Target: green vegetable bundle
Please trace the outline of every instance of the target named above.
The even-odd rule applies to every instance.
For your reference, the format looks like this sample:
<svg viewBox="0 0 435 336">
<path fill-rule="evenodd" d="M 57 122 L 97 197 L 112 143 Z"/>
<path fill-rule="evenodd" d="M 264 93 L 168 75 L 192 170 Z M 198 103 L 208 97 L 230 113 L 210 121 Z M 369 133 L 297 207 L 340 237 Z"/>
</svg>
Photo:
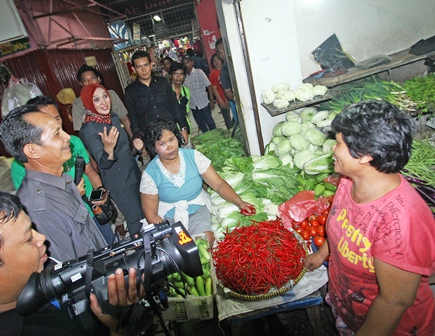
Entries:
<svg viewBox="0 0 435 336">
<path fill-rule="evenodd" d="M 416 107 L 423 112 L 435 112 L 435 73 L 431 73 L 427 75 L 422 77 L 416 77 L 412 79 L 408 80 L 404 82 L 403 86 L 407 93 L 411 98 L 411 99 L 417 103 Z"/>
<path fill-rule="evenodd" d="M 217 170 L 221 170 L 227 158 L 236 157 L 246 157 L 246 155 L 243 142 L 239 139 L 235 138 L 231 138 L 231 133 L 220 128 L 215 129 L 191 138 L 192 143 L 195 149 L 199 151 L 211 160 L 213 167 Z"/>
</svg>

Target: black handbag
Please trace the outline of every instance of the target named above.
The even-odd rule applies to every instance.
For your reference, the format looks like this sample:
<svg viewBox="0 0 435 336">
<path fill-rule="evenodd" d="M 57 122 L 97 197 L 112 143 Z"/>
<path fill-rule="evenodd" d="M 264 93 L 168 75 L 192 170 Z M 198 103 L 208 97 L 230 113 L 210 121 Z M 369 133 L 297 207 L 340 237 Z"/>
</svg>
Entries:
<svg viewBox="0 0 435 336">
<path fill-rule="evenodd" d="M 94 215 L 97 219 L 100 225 L 102 225 L 106 224 L 110 222 L 114 223 L 115 222 L 118 215 L 118 212 L 116 207 L 109 194 L 105 203 L 100 205 L 94 205 L 85 194 L 82 198 L 84 202 L 88 204 L 92 211 Z"/>
<path fill-rule="evenodd" d="M 104 204 L 100 205 L 93 205 L 90 203 L 91 208 L 100 225 L 102 225 L 106 224 L 110 222 L 113 223 L 115 222 L 118 215 L 118 212 L 116 207 L 112 199 L 108 196 L 107 200 Z"/>
</svg>

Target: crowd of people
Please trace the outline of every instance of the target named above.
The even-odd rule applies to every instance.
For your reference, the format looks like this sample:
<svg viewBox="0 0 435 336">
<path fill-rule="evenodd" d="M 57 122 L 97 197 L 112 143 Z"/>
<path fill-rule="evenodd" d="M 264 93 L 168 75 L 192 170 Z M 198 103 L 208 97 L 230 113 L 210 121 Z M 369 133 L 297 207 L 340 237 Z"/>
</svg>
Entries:
<svg viewBox="0 0 435 336">
<path fill-rule="evenodd" d="M 7 150 L 15 159 L 12 165 L 12 175 L 17 191 L 16 197 L 0 191 L 0 320 L 6 335 L 62 334 L 73 335 L 80 333 L 55 305 L 49 304 L 35 314 L 23 318 L 16 311 L 16 302 L 31 273 L 41 271 L 49 258 L 57 263 L 75 259 L 104 248 L 116 240 L 110 224 L 103 224 L 96 220 L 93 208 L 113 199 L 125 218 L 129 236 L 138 235 L 143 224 L 180 221 L 191 235 L 205 233 L 211 245 L 214 241 L 211 225 L 210 200 L 203 186 L 208 186 L 249 215 L 253 210 L 214 169 L 209 159 L 191 146 L 188 113 L 192 114 L 202 133 L 216 128 L 211 112 L 216 99 L 228 128 L 232 127 L 238 115 L 233 111 L 234 96 L 222 41 L 216 43 L 217 53 L 211 57 L 212 71 L 209 76 L 196 65 L 194 56 L 185 54 L 181 63 L 168 58 L 164 60 L 167 76 L 154 76 L 150 55 L 141 49 L 132 55 L 131 64 L 138 78 L 125 89 L 125 107 L 116 93 L 104 87 L 101 76 L 97 70 L 86 65 L 79 69 L 77 77 L 82 86 L 80 97 L 74 101 L 72 110 L 75 130 L 79 131 L 79 137 L 67 134 L 62 128 L 62 122 L 55 101 L 49 97 L 38 97 L 11 111 L 0 124 L 0 137 Z M 328 238 L 318 251 L 306 257 L 306 268 L 313 271 L 329 257 L 329 291 L 326 298 L 336 317 L 337 329 L 341 335 L 433 335 L 435 318 L 434 299 L 427 280 L 435 270 L 435 222 L 430 209 L 400 173 L 410 158 L 413 135 L 413 123 L 410 117 L 390 104 L 382 102 L 363 102 L 346 107 L 331 123 L 337 142 L 334 148 L 335 171 L 343 176 L 335 195 L 327 225 Z M 129 286 L 125 286 L 124 273 L 120 269 L 108 278 L 110 304 L 126 306 L 137 301 L 136 272 L 133 268 L 128 274 Z M 90 308 L 100 322 L 98 327 L 102 334 L 121 334 L 117 319 L 103 312 L 95 296 L 90 295 Z M 140 155 L 148 155 L 151 160 L 141 173 L 137 160 Z M 84 158 L 83 177 L 75 181 L 78 158 Z M 94 190 L 102 190 L 102 199 L 88 200 Z"/>
<path fill-rule="evenodd" d="M 62 120 L 55 101 L 51 97 L 40 96 L 11 111 L 0 123 L 0 137 L 7 151 L 14 157 L 11 173 L 17 191 L 15 196 L 0 191 L 0 275 L 2 282 L 11 284 L 0 288 L 0 321 L 11 320 L 3 331 L 8 335 L 32 335 L 42 330 L 45 335 L 57 334 L 74 335 L 87 333 L 74 327 L 74 322 L 63 315 L 54 303 L 49 303 L 36 313 L 25 317 L 19 315 L 15 308 L 18 297 L 32 272 L 39 272 L 50 263 L 62 263 L 85 256 L 91 251 L 102 250 L 123 237 L 115 237 L 111 223 L 100 223 L 95 211 L 111 199 L 125 218 L 129 236 L 137 236 L 144 224 L 181 221 L 191 234 L 206 233 L 212 244 L 211 218 L 203 185 L 207 184 L 242 209 L 247 206 L 227 183 L 219 177 L 208 159 L 191 147 L 189 139 L 190 128 L 187 113 L 193 112 L 196 119 L 201 120 L 200 111 L 206 109 L 208 113 L 206 120 L 212 119 L 210 106 L 214 100 L 210 82 L 202 70 L 193 70 L 193 60 L 187 54 L 188 67 L 179 62 L 169 62 L 168 78 L 156 76 L 152 71 L 151 58 L 147 52 L 139 50 L 132 57 L 131 63 L 138 78 L 125 89 L 126 106 L 115 92 L 105 88 L 101 74 L 94 68 L 84 64 L 78 71 L 77 78 L 82 87 L 80 95 L 72 104 L 73 125 L 79 136 L 67 134 L 62 128 Z M 115 274 L 108 277 L 108 300 L 113 305 L 137 302 L 136 270 L 129 270 L 130 283 L 126 289 L 123 270 L 116 270 Z M 91 309 L 99 321 L 91 333 L 95 335 L 121 334 L 118 320 L 103 312 L 97 299 L 92 294 L 89 299 Z M 199 76 L 204 94 L 198 94 L 199 88 L 185 86 L 186 77 L 195 72 Z M 150 155 L 153 159 L 142 174 L 137 160 L 139 155 Z M 101 191 L 99 199 L 91 199 L 95 191 Z M 216 127 L 213 120 L 203 132 Z M 163 178 L 170 182 L 161 185 Z M 26 259 L 18 255 L 26 252 Z M 47 326 L 50 317 L 54 322 Z M 83 176 L 77 179 L 80 170 Z"/>
</svg>

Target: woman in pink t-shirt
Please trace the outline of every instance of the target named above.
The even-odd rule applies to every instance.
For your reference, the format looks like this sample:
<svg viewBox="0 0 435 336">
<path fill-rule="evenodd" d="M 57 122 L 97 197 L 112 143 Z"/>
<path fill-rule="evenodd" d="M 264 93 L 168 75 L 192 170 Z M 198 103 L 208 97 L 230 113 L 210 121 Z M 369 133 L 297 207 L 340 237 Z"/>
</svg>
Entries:
<svg viewBox="0 0 435 336">
<path fill-rule="evenodd" d="M 326 226 L 328 238 L 317 252 L 307 257 L 306 266 L 310 271 L 319 267 L 330 253 L 328 293 L 326 299 L 331 306 L 337 319 L 336 324 L 341 335 L 435 335 L 434 297 L 428 282 L 429 276 L 435 272 L 435 221 L 429 207 L 400 173 L 410 158 L 413 135 L 413 121 L 408 115 L 389 103 L 376 101 L 348 105 L 333 121 L 331 127 L 336 136 L 337 143 L 334 148 L 334 170 L 343 175 L 335 196 Z"/>
</svg>

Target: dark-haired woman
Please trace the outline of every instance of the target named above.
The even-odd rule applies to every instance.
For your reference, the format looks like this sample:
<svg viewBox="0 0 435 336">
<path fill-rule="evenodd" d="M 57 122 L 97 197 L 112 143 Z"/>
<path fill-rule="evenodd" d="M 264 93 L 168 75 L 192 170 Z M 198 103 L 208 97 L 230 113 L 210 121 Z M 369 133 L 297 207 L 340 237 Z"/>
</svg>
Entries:
<svg viewBox="0 0 435 336">
<path fill-rule="evenodd" d="M 332 306 L 336 321 L 336 325 L 341 335 L 421 335 L 435 335 L 434 297 L 428 282 L 429 276 L 435 272 L 435 221 L 430 209 L 416 191 L 400 173 L 410 158 L 413 138 L 413 121 L 408 115 L 389 103 L 376 101 L 348 105 L 334 119 L 331 126 L 338 142 L 334 147 L 334 170 L 344 176 L 337 189 L 327 222 L 327 239 L 317 252 L 307 257 L 306 266 L 310 271 L 319 267 L 330 253 L 328 293 L 325 300 Z"/>
<path fill-rule="evenodd" d="M 158 223 L 165 219 L 172 223 L 180 221 L 184 224 L 191 235 L 206 233 L 211 245 L 214 239 L 211 227 L 210 201 L 208 195 L 203 188 L 203 181 L 227 201 L 250 213 L 251 205 L 243 201 L 235 192 L 230 185 L 219 176 L 211 164 L 210 160 L 198 151 L 193 149 L 180 148 L 182 137 L 176 125 L 171 122 L 159 120 L 148 125 L 144 138 L 145 149 L 153 159 L 147 166 L 142 175 L 140 189 L 143 209 L 147 223 Z M 135 143 L 136 149 L 140 150 L 143 143 L 139 144 Z"/>
<path fill-rule="evenodd" d="M 80 137 L 88 150 L 98 165 L 101 179 L 105 188 L 109 190 L 111 196 L 125 217 L 130 235 L 133 235 L 139 232 L 142 225 L 141 221 L 144 217 L 141 207 L 139 188 L 141 174 L 131 150 L 129 138 L 120 121 L 117 115 L 111 111 L 111 101 L 108 91 L 102 85 L 96 84 L 89 84 L 82 89 L 80 97 L 81 97 L 86 111 L 84 122 L 80 132 Z"/>
</svg>

